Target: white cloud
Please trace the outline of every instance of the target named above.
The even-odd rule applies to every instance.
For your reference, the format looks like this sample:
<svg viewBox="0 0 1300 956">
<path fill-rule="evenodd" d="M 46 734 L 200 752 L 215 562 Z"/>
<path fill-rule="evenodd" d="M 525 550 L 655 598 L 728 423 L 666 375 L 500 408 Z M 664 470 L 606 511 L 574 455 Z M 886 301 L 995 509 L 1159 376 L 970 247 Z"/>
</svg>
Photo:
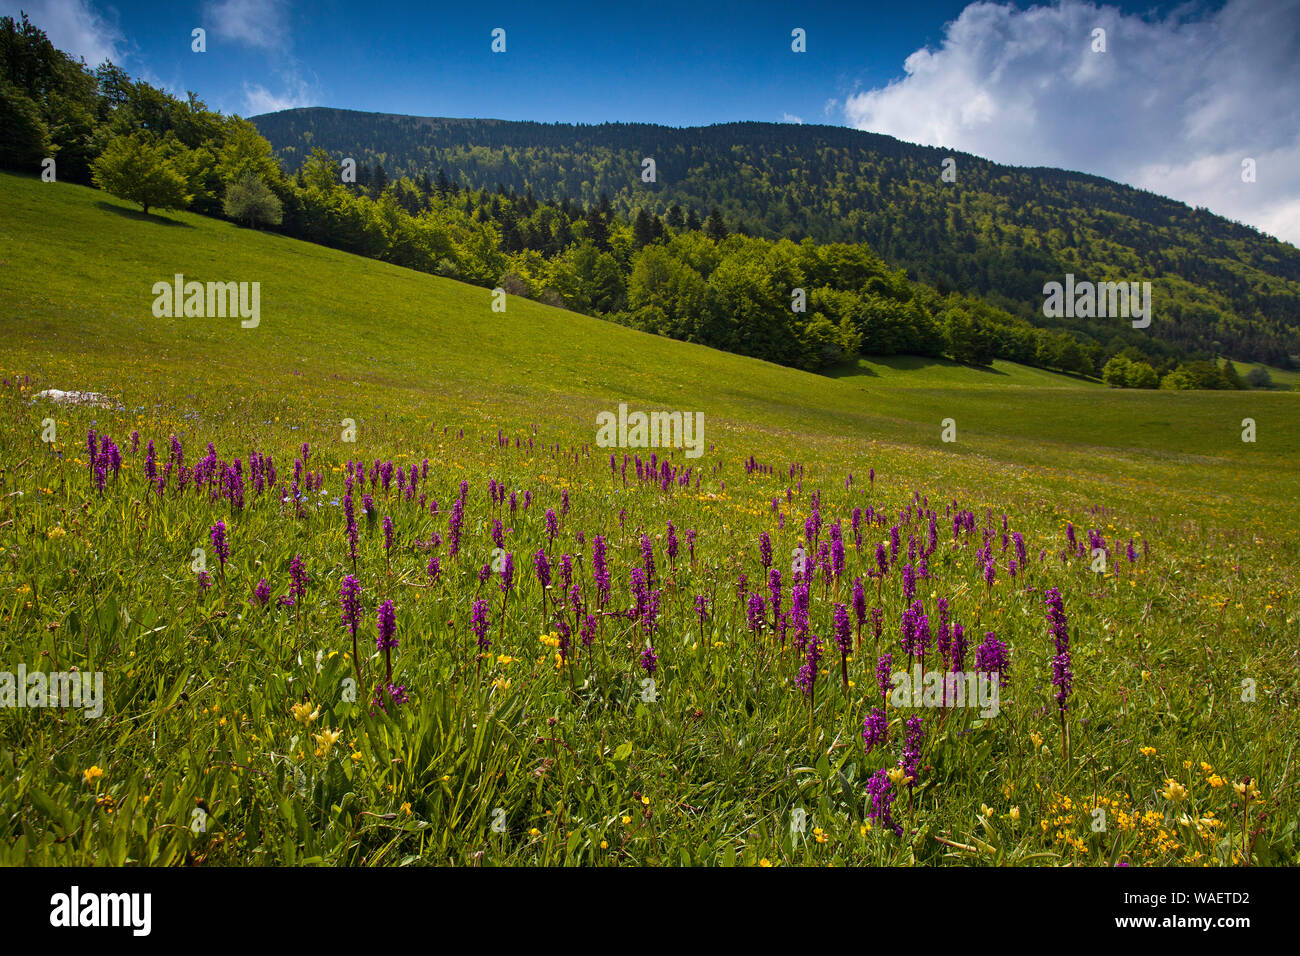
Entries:
<svg viewBox="0 0 1300 956">
<path fill-rule="evenodd" d="M 279 94 L 273 93 L 261 84 L 243 83 L 243 91 L 246 108 L 243 114 L 250 116 L 294 108 L 314 105 L 314 96 L 306 83 L 294 77 L 285 93 Z"/>
<path fill-rule="evenodd" d="M 783 112 L 781 121 L 786 123 L 801 124 L 803 123 L 803 118 L 788 112 Z"/>
<path fill-rule="evenodd" d="M 970 4 L 946 29 L 940 48 L 915 50 L 904 62 L 905 76 L 884 87 L 847 96 L 843 112 L 850 125 L 923 144 L 950 147 L 1009 164 L 1054 166 L 1097 174 L 1209 209 L 1300 245 L 1300 53 L 1300 0 L 1230 0 L 1216 12 L 1181 8 L 1163 19 L 1149 19 L 1079 0 L 1061 0 L 1055 6 L 1026 8 L 985 2 Z M 1240 167 L 1245 157 L 1257 160 L 1257 183 L 1242 183 Z M 1092 31 L 1099 27 L 1106 30 L 1106 53 L 1092 52 Z"/>
<path fill-rule="evenodd" d="M 211 0 L 202 6 L 202 25 L 219 38 L 229 39 L 251 47 L 275 50 L 288 45 L 288 3 L 284 0 Z"/>
<path fill-rule="evenodd" d="M 298 61 L 292 54 L 293 40 L 290 29 L 290 0 L 205 0 L 202 7 L 202 22 L 214 36 L 275 55 L 279 90 L 275 91 L 263 83 L 247 81 L 242 82 L 243 108 L 239 111 L 244 115 L 254 115 L 310 105 L 320 101 L 315 87 L 303 78 Z"/>
<path fill-rule="evenodd" d="M 18 2 L 0 0 L 0 13 L 18 19 L 24 10 L 34 25 L 44 31 L 55 47 L 77 58 L 83 58 L 90 67 L 97 67 L 108 59 L 120 65 L 125 57 L 125 39 L 118 26 L 93 10 L 87 0 L 22 0 Z"/>
</svg>

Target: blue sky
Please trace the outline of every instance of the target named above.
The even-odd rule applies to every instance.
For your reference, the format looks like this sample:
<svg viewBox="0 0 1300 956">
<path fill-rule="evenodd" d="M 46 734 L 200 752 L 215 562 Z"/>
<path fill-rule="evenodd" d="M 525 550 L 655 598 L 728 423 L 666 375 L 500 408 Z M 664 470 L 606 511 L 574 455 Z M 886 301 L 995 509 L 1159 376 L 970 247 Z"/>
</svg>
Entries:
<svg viewBox="0 0 1300 956">
<path fill-rule="evenodd" d="M 145 0 L 0 0 L 0 13 L 24 8 L 58 45 L 95 63 L 109 55 L 128 71 L 179 94 L 192 89 L 212 107 L 245 115 L 305 104 L 426 115 L 578 122 L 627 121 L 686 126 L 738 120 L 786 121 L 854 126 L 1020 165 L 1049 165 L 1092 172 L 1201 205 L 1300 243 L 1300 0 L 1220 0 L 1216 2 L 1100 4 L 1063 0 L 1047 5 L 926 0 L 903 3 L 677 2 L 584 4 L 565 2 L 450 4 L 340 0 Z M 207 52 L 191 52 L 191 29 L 207 29 Z M 806 30 L 807 53 L 791 52 L 791 30 Z M 492 54 L 490 32 L 506 29 L 506 53 Z M 1107 30 L 1107 50 L 1090 49 L 1093 29 Z M 1255 161 L 1255 182 L 1241 182 L 1241 163 Z"/>
<path fill-rule="evenodd" d="M 910 3 L 637 2 L 592 4 L 566 2 L 470 3 L 244 0 L 217 2 L 6 2 L 8 7 L 48 8 L 47 16 L 66 17 L 79 6 L 94 11 L 121 40 L 114 45 L 122 64 L 134 74 L 146 74 L 175 93 L 194 89 L 212 107 L 248 115 L 267 106 L 318 105 L 413 114 L 577 122 L 638 121 L 682 126 L 741 120 L 781 121 L 784 117 L 842 124 L 844 98 L 902 76 L 904 59 L 915 49 L 940 43 L 944 26 L 968 5 L 960 0 L 922 0 Z M 190 30 L 207 28 L 207 53 L 192 53 Z M 798 26 L 807 31 L 807 53 L 791 52 L 791 31 Z M 490 30 L 506 29 L 506 53 L 492 54 Z"/>
</svg>

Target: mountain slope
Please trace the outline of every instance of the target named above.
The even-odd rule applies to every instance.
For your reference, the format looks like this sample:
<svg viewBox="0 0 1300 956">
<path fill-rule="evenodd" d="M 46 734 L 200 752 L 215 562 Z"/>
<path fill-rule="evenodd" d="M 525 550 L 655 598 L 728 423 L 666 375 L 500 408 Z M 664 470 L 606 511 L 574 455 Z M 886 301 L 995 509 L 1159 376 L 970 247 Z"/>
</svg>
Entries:
<svg viewBox="0 0 1300 956">
<path fill-rule="evenodd" d="M 1075 328 L 1105 343 L 1117 332 L 1114 320 L 1044 319 L 1042 285 L 1072 272 L 1080 278 L 1153 282 L 1155 314 L 1150 333 L 1185 349 L 1289 366 L 1300 349 L 1300 251 L 1248 227 L 1166 198 L 1077 172 L 1002 166 L 967 154 L 903 143 L 890 137 L 837 127 L 742 123 L 683 129 L 640 124 L 578 125 L 415 117 L 310 107 L 253 117 L 253 121 L 292 170 L 316 147 L 367 165 L 382 164 L 389 175 L 436 175 L 440 168 L 468 187 L 531 190 L 541 199 L 571 198 L 590 205 L 607 193 L 616 209 L 666 213 L 674 203 L 703 215 L 717 206 L 730 227 L 765 236 L 867 242 L 886 259 L 939 289 L 975 293 L 1041 326 Z M 956 182 L 941 182 L 941 164 L 949 155 L 956 160 Z M 641 182 L 642 160 L 655 159 L 656 183 Z"/>
</svg>

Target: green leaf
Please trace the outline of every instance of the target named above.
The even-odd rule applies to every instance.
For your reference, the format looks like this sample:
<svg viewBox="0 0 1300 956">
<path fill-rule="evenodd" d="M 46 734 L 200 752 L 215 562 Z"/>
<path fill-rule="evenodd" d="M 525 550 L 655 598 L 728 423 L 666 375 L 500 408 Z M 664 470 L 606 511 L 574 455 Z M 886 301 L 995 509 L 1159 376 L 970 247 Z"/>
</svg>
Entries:
<svg viewBox="0 0 1300 956">
<path fill-rule="evenodd" d="M 57 825 L 65 831 L 69 829 L 66 813 L 50 796 L 43 791 L 33 787 L 28 792 L 35 807 L 44 817 Z"/>
</svg>

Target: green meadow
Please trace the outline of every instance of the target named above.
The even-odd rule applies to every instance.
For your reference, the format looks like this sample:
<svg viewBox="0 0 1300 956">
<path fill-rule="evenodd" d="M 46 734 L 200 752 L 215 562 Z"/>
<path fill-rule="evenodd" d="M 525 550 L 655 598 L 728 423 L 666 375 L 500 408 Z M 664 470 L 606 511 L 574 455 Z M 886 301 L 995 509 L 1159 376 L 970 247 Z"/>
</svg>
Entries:
<svg viewBox="0 0 1300 956">
<path fill-rule="evenodd" d="M 999 361 L 987 370 L 922 359 L 864 360 L 819 376 L 645 333 L 515 297 L 493 312 L 491 291 L 186 213 L 145 216 L 103 192 L 0 173 L 0 670 L 103 672 L 102 716 L 57 707 L 0 708 L 0 862 L 41 864 L 608 865 L 655 864 L 1278 865 L 1300 862 L 1296 831 L 1298 513 L 1299 392 L 1126 390 Z M 916 593 L 937 632 L 941 597 L 970 640 L 968 665 L 988 633 L 1010 649 L 998 712 L 884 702 L 874 674 L 883 653 L 902 671 L 903 565 L 928 544 L 930 510 L 938 533 Z M 740 594 L 769 596 L 759 537 L 768 534 L 790 610 L 791 555 L 806 546 L 811 560 L 838 521 L 847 553 L 842 577 L 817 569 L 808 620 L 824 651 L 812 695 L 796 680 L 807 657 L 766 618 L 755 626 Z M 596 447 L 596 416 L 619 407 L 703 413 L 704 451 Z M 260 283 L 260 324 L 245 330 L 237 318 L 155 318 L 153 285 L 184 279 Z M 154 487 L 145 473 L 150 440 L 161 472 L 174 434 L 191 469 L 211 444 L 222 463 L 242 459 L 243 506 L 208 488 Z M 1064 710 L 1055 697 L 1045 591 L 1058 588 L 1069 624 L 1074 683 Z M 919 772 L 891 783 L 892 817 L 886 826 L 865 783 L 898 766 L 914 716 L 920 716 Z M 836 604 L 851 605 L 855 577 L 884 625 L 857 627 L 847 660 L 833 638 Z M 631 618 L 630 571 L 644 566 L 643 535 L 653 552 L 657 621 Z M 342 506 L 349 462 L 360 462 L 357 558 L 351 557 Z M 364 614 L 355 655 L 338 596 L 348 574 L 359 580 Z M 371 484 L 372 462 L 420 469 L 418 494 Z M 86 442 L 90 429 L 122 450 L 100 489 Z M 594 535 L 607 541 L 614 585 L 600 605 L 592 576 Z M 395 608 L 398 646 L 389 659 L 375 644 L 377 610 L 385 600 Z M 632 456 L 654 453 L 688 481 L 638 480 Z M 249 485 L 249 452 L 273 456 L 279 481 L 259 495 Z M 103 393 L 110 407 L 58 405 L 35 395 L 45 388 Z M 294 501 L 289 489 L 303 444 L 322 486 Z M 868 748 L 862 723 L 877 705 L 886 713 L 888 739 Z M 369 705 L 390 667 L 408 702 Z M 1069 543 L 1069 528 L 1105 540 L 1104 562 Z M 464 529 L 454 555 L 448 518 L 464 484 Z M 875 555 L 896 526 L 902 543 L 881 577 Z M 493 538 L 495 522 L 515 572 L 504 589 Z M 285 605 L 296 556 L 306 570 L 306 588 Z M 487 646 L 471 630 L 477 602 L 488 611 Z M 218 561 L 210 529 L 225 525 L 230 557 Z M 489 499 L 489 481 L 518 495 L 517 507 Z M 543 588 L 533 564 L 540 549 L 556 581 Z M 568 554 L 580 599 L 557 582 Z M 581 606 L 596 622 L 594 641 L 580 642 Z M 1027 560 L 1017 557 L 1003 530 L 1022 534 Z M 204 550 L 209 581 L 197 580 L 194 549 Z M 953 518 L 966 511 L 974 525 L 955 536 Z M 263 578 L 274 595 L 264 607 L 254 596 Z M 642 663 L 647 640 L 658 657 L 653 674 Z"/>
<path fill-rule="evenodd" d="M 1268 372 L 1275 388 L 1294 388 L 1300 384 L 1300 371 L 1287 369 L 1280 369 L 1269 366 L 1261 366 Z M 1256 366 L 1252 364 L 1234 361 L 1239 374 L 1244 376 Z"/>
</svg>

